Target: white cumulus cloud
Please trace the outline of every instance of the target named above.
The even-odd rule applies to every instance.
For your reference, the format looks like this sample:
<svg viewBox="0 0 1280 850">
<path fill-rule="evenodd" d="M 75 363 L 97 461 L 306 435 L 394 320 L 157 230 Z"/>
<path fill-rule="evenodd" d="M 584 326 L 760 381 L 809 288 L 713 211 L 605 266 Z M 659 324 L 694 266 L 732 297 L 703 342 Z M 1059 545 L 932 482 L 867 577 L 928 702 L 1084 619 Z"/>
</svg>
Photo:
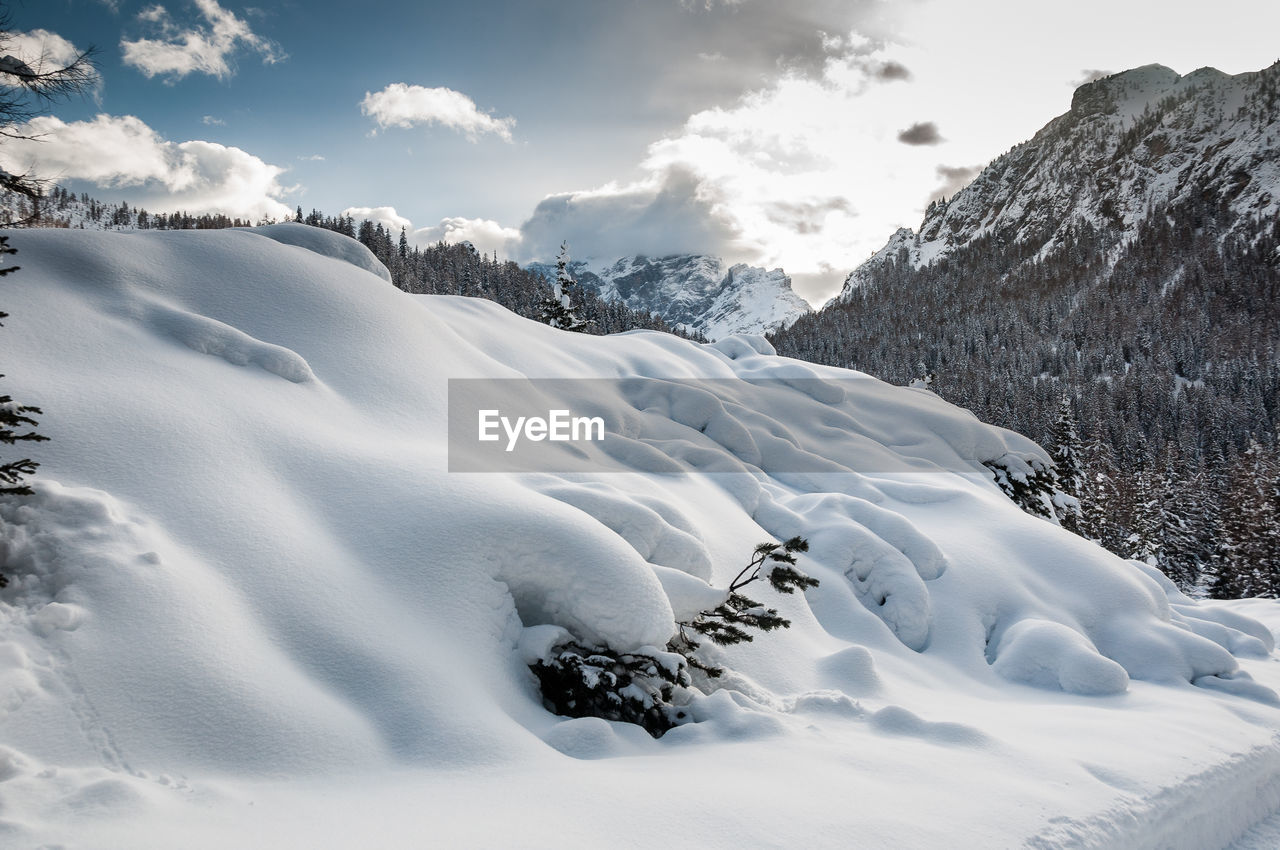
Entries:
<svg viewBox="0 0 1280 850">
<path fill-rule="evenodd" d="M 37 73 L 56 67 L 64 67 L 75 61 L 82 54 L 70 41 L 55 33 L 42 29 L 36 29 L 31 31 L 6 33 L 0 46 L 4 53 L 13 55 L 22 60 Z"/>
<path fill-rule="evenodd" d="M 291 209 L 279 199 L 288 191 L 278 181 L 284 169 L 271 165 L 239 148 L 198 140 L 175 142 L 164 139 L 138 117 L 100 114 L 91 120 L 66 123 L 54 116 L 40 116 L 15 129 L 36 139 L 10 139 L 0 150 L 0 165 L 13 173 L 28 173 L 51 180 L 83 180 L 105 188 L 131 188 L 132 200 L 153 211 L 185 210 L 192 213 L 222 213 L 233 216 L 285 218 Z"/>
<path fill-rule="evenodd" d="M 490 219 L 476 219 L 461 217 L 446 217 L 437 225 L 420 228 L 414 231 L 410 238 L 414 244 L 425 245 L 443 241 L 450 244 L 469 242 L 482 254 L 497 252 L 500 257 L 510 257 L 516 254 L 522 237 L 519 229 L 504 226 Z"/>
<path fill-rule="evenodd" d="M 140 22 L 150 25 L 157 37 L 121 41 L 124 62 L 137 68 L 148 77 L 163 76 L 176 80 L 193 73 L 203 73 L 222 79 L 233 74 L 228 58 L 241 47 L 260 54 L 266 64 L 281 61 L 285 56 L 275 43 L 254 33 L 248 23 L 220 5 L 216 0 L 193 0 L 205 24 L 183 28 L 175 24 L 167 9 L 159 5 L 149 6 L 136 16 Z"/>
<path fill-rule="evenodd" d="M 394 83 L 375 93 L 367 92 L 360 105 L 362 112 L 373 119 L 381 129 L 392 127 L 410 128 L 415 125 L 437 123 L 465 134 L 473 143 L 480 135 L 493 134 L 509 143 L 513 141 L 512 130 L 517 121 L 512 117 L 497 118 L 480 110 L 472 99 L 463 93 L 444 87 L 431 88 L 403 83 Z"/>
<path fill-rule="evenodd" d="M 425 247 L 442 241 L 449 244 L 469 242 L 481 253 L 488 254 L 495 251 L 502 257 L 511 257 L 517 254 L 522 235 L 519 229 L 505 226 L 490 219 L 455 217 L 444 217 L 438 224 L 416 228 L 409 219 L 401 215 L 391 206 L 373 207 L 349 207 L 341 213 L 357 222 L 365 220 L 380 224 L 395 236 L 403 228 L 411 245 Z"/>
<path fill-rule="evenodd" d="M 634 252 L 655 255 L 690 252 L 716 254 L 730 261 L 786 269 L 800 294 L 819 300 L 838 287 L 846 273 L 887 237 L 883 221 L 864 222 L 858 201 L 864 194 L 883 198 L 886 185 L 894 196 L 903 194 L 895 183 L 903 177 L 896 164 L 876 157 L 851 156 L 851 151 L 884 149 L 885 128 L 870 126 L 860 102 L 868 98 L 888 99 L 876 73 L 883 63 L 876 57 L 831 57 L 820 80 L 800 73 L 786 74 L 771 85 L 747 95 L 730 107 L 704 110 L 689 117 L 679 132 L 651 144 L 640 166 L 644 176 L 637 181 L 547 197 L 522 226 L 526 259 L 550 257 L 562 239 L 568 239 L 579 255 L 608 261 Z M 911 220 L 919 197 L 912 195 L 902 211 Z"/>
<path fill-rule="evenodd" d="M 74 44 L 58 34 L 44 29 L 36 29 L 31 31 L 0 33 L 0 56 L 12 56 L 26 66 L 23 70 L 39 74 L 68 67 L 84 54 Z M 90 77 L 86 81 L 89 92 L 97 101 L 101 96 L 102 79 L 95 69 L 90 69 Z"/>
<path fill-rule="evenodd" d="M 412 229 L 412 221 L 398 214 L 393 206 L 382 206 L 380 207 L 350 207 L 342 210 L 342 216 L 351 218 L 357 222 L 364 220 L 382 224 L 386 229 L 397 232 L 403 228 Z"/>
</svg>

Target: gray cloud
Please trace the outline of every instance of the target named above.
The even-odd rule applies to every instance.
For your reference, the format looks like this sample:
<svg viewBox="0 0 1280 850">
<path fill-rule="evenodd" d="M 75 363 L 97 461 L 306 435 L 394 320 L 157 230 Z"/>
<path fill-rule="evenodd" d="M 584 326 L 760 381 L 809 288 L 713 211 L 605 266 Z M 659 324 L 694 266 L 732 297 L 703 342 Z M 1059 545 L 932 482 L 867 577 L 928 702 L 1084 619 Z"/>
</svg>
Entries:
<svg viewBox="0 0 1280 850">
<path fill-rule="evenodd" d="M 693 111 L 721 103 L 774 80 L 781 71 L 818 78 L 829 59 L 869 54 L 897 32 L 895 16 L 902 13 L 879 0 L 690 0 L 658 2 L 626 4 L 622 19 L 605 38 L 613 40 L 609 55 L 627 66 L 627 75 L 644 74 L 656 83 L 651 93 L 653 108 Z M 646 50 L 636 50 L 638 44 L 646 44 Z"/>
<path fill-rule="evenodd" d="M 827 215 L 832 212 L 841 212 L 855 214 L 849 199 L 841 196 L 833 196 L 819 201 L 775 201 L 764 206 L 764 214 L 772 222 L 800 234 L 811 234 L 821 232 Z"/>
<path fill-rule="evenodd" d="M 1072 83 L 1073 87 L 1079 87 L 1111 75 L 1115 72 L 1095 69 L 1083 69 L 1080 73 L 1080 77 Z"/>
<path fill-rule="evenodd" d="M 546 197 L 521 226 L 521 251 L 524 259 L 552 258 L 563 240 L 571 245 L 575 257 L 609 260 L 632 254 L 668 255 L 678 253 L 733 254 L 741 231 L 728 217 L 717 211 L 715 203 L 707 196 L 706 185 L 685 168 L 671 167 L 650 181 L 608 191 L 569 193 Z"/>
<path fill-rule="evenodd" d="M 912 125 L 898 134 L 898 141 L 904 144 L 915 146 L 936 145 L 945 141 L 934 122 L 920 122 Z"/>
<path fill-rule="evenodd" d="M 935 171 L 942 182 L 931 194 L 930 201 L 945 197 L 952 197 L 972 181 L 983 170 L 983 166 L 954 166 L 938 165 Z"/>
<path fill-rule="evenodd" d="M 912 73 L 906 66 L 894 61 L 887 61 L 876 68 L 874 72 L 874 76 L 881 81 L 909 81 L 912 77 Z"/>
</svg>

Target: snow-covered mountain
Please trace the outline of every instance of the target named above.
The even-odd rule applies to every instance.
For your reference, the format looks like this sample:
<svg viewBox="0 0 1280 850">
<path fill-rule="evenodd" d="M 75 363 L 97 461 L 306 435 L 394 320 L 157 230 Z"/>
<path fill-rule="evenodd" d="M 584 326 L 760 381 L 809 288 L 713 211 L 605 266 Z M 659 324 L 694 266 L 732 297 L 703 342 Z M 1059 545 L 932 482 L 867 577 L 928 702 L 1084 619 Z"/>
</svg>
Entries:
<svg viewBox="0 0 1280 850">
<path fill-rule="evenodd" d="M 879 252 L 848 276 L 843 295 L 866 282 L 885 261 L 904 255 L 916 269 L 986 236 L 993 238 L 1005 254 L 1052 255 L 1068 235 L 1087 225 L 1104 235 L 1104 242 L 1114 249 L 1166 206 L 1196 202 L 1234 214 L 1236 233 L 1273 221 L 1280 207 L 1280 63 L 1263 70 L 1231 76 L 1208 67 L 1182 76 L 1162 65 L 1149 65 L 1100 79 L 1077 88 L 1068 112 L 1049 123 L 1035 137 L 996 159 L 952 199 L 931 203 L 918 231 L 899 229 Z"/>
<path fill-rule="evenodd" d="M 763 338 L 737 335 L 706 346 L 651 331 L 596 337 L 557 331 L 480 299 L 403 293 L 360 245 L 329 231 L 288 224 L 247 231 L 10 231 L 21 271 L 5 278 L 5 393 L 42 409 L 33 497 L 0 500 L 4 588 L 0 603 L 0 844 L 160 848 L 418 846 L 602 846 L 663 840 L 709 848 L 755 846 L 1013 846 L 1221 846 L 1280 800 L 1274 634 L 1250 613 L 1276 623 L 1276 602 L 1194 603 L 1146 565 L 1125 561 L 1013 505 L 987 469 L 998 461 L 1018 479 L 1047 459 L 1041 448 L 924 392 L 777 356 Z M 797 566 L 822 584 L 791 596 L 760 592 L 792 625 L 738 646 L 704 648 L 726 675 L 694 682 L 679 695 L 685 721 L 657 740 L 631 724 L 550 714 L 528 663 L 565 635 L 598 648 L 656 654 L 691 611 L 720 599 L 759 541 L 807 539 Z M 616 424 L 599 444 L 547 442 L 542 471 L 456 472 L 494 455 L 469 423 L 452 424 L 458 383 L 501 390 L 497 403 L 598 415 Z"/>
<path fill-rule="evenodd" d="M 660 316 L 666 321 L 701 333 L 710 339 L 718 339 L 736 333 L 761 334 L 789 324 L 812 310 L 807 302 L 792 290 L 790 279 L 782 269 L 767 270 L 738 263 L 726 269 L 723 259 L 706 255 L 681 254 L 655 258 L 639 255 L 623 258 L 607 265 L 578 261 L 568 266 L 580 284 L 595 291 L 607 300 L 620 300 L 634 310 L 644 310 Z M 555 275 L 555 265 L 534 262 L 529 268 L 550 278 Z"/>
</svg>

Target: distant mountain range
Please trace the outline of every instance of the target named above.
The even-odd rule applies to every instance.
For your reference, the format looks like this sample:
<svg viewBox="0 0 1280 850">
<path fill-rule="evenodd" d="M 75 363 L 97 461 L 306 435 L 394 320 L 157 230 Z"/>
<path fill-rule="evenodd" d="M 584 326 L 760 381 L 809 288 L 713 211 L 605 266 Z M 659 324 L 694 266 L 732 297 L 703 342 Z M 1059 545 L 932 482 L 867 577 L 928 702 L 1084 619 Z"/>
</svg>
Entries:
<svg viewBox="0 0 1280 850">
<path fill-rule="evenodd" d="M 790 279 L 781 269 L 769 270 L 738 264 L 726 268 L 723 259 L 706 255 L 682 254 L 661 257 L 629 256 L 605 266 L 577 260 L 568 266 L 578 283 L 608 301 L 616 299 L 632 309 L 651 312 L 667 322 L 716 340 L 734 333 L 761 334 L 787 326 L 812 310 L 809 304 L 792 290 Z M 526 267 L 552 280 L 556 272 L 555 264 L 535 263 Z"/>
</svg>

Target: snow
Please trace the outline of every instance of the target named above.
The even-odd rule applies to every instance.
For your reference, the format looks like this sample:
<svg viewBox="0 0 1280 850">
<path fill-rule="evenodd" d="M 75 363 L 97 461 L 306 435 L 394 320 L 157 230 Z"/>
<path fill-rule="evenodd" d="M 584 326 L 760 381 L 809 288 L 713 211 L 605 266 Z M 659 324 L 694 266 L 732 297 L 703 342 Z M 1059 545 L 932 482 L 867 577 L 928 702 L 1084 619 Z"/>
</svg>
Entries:
<svg viewBox="0 0 1280 850">
<path fill-rule="evenodd" d="M 264 236 L 284 244 L 299 247 L 325 257 L 341 260 L 379 276 L 388 283 L 393 282 L 390 273 L 368 248 L 356 241 L 331 231 L 292 222 L 252 227 L 251 232 Z"/>
<path fill-rule="evenodd" d="M 982 461 L 1045 456 L 1025 438 L 981 423 L 930 393 L 888 386 L 861 374 L 778 358 L 764 340 L 744 334 L 706 346 L 647 331 L 602 338 L 563 333 L 473 299 L 400 293 L 342 236 L 280 225 L 244 231 L 12 231 L 22 271 L 6 279 L 6 392 L 43 410 L 34 497 L 0 502 L 5 588 L 0 604 L 0 843 L 77 847 L 420 846 L 424 833 L 443 846 L 579 846 L 669 829 L 663 840 L 708 847 L 777 845 L 968 846 L 1225 846 L 1280 804 L 1275 602 L 1196 603 L 1142 564 L 1125 561 L 1020 510 L 998 491 Z M 705 647 L 726 675 L 687 706 L 693 721 L 655 740 L 633 725 L 550 716 L 525 665 L 567 637 L 624 651 L 664 646 L 677 621 L 714 603 L 760 541 L 808 538 L 800 566 L 822 584 L 802 595 L 752 594 L 794 625 L 737 647 Z M 449 472 L 448 379 L 534 379 L 527 397 L 626 425 L 602 445 L 552 447 L 575 472 Z"/>
</svg>

